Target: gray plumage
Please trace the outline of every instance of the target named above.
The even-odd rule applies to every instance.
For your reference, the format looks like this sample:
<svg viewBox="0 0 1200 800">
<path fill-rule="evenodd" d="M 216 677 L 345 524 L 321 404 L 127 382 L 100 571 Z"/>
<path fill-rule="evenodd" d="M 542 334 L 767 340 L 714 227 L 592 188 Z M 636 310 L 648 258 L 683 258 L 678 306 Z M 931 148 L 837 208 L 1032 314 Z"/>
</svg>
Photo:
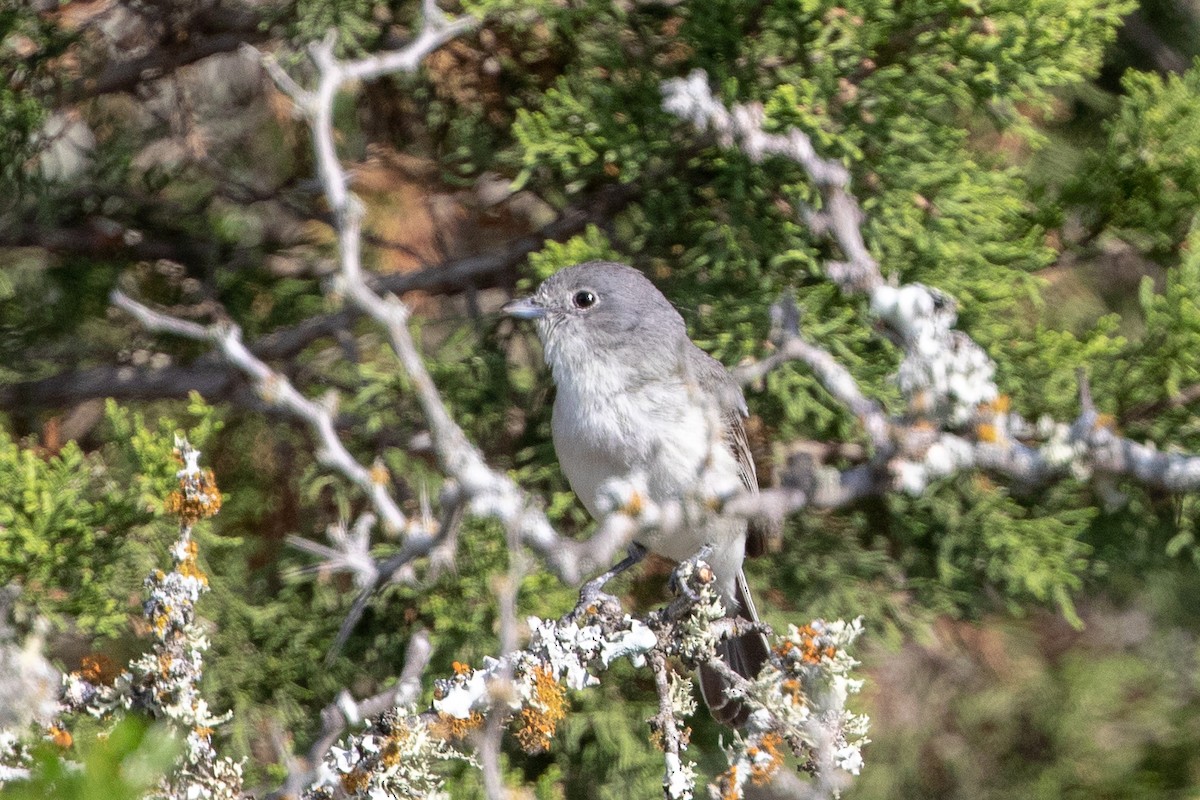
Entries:
<svg viewBox="0 0 1200 800">
<path fill-rule="evenodd" d="M 546 279 L 531 297 L 511 303 L 504 309 L 513 316 L 535 319 L 546 359 L 558 388 L 551 422 L 558 461 L 575 492 L 592 515 L 602 517 L 609 487 L 616 481 L 629 481 L 655 503 L 664 503 L 698 494 L 725 495 L 758 488 L 743 421 L 748 411 L 740 387 L 726 369 L 689 340 L 682 316 L 641 272 L 619 263 L 593 261 L 565 269 Z M 636 541 L 651 551 L 677 561 L 694 556 L 705 544 L 713 548 L 708 559 L 728 613 L 758 620 L 741 568 L 747 546 L 746 523 L 707 515 L 670 532 L 644 531 Z M 767 658 L 767 644 L 763 636 L 754 633 L 722 644 L 722 656 L 737 673 L 752 678 Z M 724 696 L 724 683 L 713 671 L 701 669 L 701 689 L 716 718 L 735 726 L 745 721 L 746 707 Z M 758 534 L 750 549 L 762 551 Z"/>
</svg>

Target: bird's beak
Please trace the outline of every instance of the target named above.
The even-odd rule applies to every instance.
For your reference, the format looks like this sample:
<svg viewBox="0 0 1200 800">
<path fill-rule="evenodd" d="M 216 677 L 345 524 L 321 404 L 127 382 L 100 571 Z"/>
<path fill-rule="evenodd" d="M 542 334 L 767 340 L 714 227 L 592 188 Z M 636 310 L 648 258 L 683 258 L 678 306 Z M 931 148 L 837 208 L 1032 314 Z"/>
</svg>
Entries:
<svg viewBox="0 0 1200 800">
<path fill-rule="evenodd" d="M 537 303 L 532 297 L 513 300 L 502 307 L 503 313 L 521 319 L 537 319 L 545 316 L 547 312 L 547 308 Z"/>
</svg>

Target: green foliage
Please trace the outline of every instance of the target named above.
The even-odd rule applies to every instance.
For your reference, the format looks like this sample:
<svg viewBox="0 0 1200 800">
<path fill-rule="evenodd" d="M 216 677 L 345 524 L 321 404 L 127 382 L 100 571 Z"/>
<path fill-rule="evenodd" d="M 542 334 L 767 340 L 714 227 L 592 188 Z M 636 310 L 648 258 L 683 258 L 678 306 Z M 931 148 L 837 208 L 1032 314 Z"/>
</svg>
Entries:
<svg viewBox="0 0 1200 800">
<path fill-rule="evenodd" d="M 385 29 L 380 23 L 385 20 L 390 20 L 397 4 L 383 0 L 335 0 L 329 3 L 318 0 L 297 0 L 293 8 L 292 33 L 294 42 L 300 46 L 323 39 L 328 34 L 335 34 L 337 46 L 334 51 L 341 57 L 361 56 L 371 51 L 381 38 Z"/>
<path fill-rule="evenodd" d="M 34 751 L 34 763 L 29 781 L 11 781 L 0 789 L 0 799 L 13 800 L 139 800 L 152 791 L 171 768 L 183 743 L 162 726 L 131 715 L 127 715 L 110 730 L 102 733 L 95 731 L 76 739 L 70 750 L 64 753 L 47 741 Z"/>
<path fill-rule="evenodd" d="M 1060 420 L 1070 420 L 1079 413 L 1079 390 L 1077 369 L 1091 365 L 1119 363 L 1129 356 L 1128 342 L 1116 333 L 1119 321 L 1114 315 L 1099 319 L 1090 330 L 1081 336 L 1039 324 L 1025 340 L 1012 342 L 1008 348 L 994 350 L 1000 365 L 998 378 L 1002 389 L 1011 393 L 1015 409 L 1019 407 L 1027 418 L 1035 419 L 1044 413 Z M 1092 369 L 1089 374 L 1100 406 L 1107 408 L 1121 394 L 1116 382 L 1117 372 L 1104 369 Z"/>
<path fill-rule="evenodd" d="M 649 743 L 643 720 L 654 714 L 652 686 L 644 683 L 645 675 L 621 665 L 606 676 L 607 681 L 601 690 L 572 695 L 576 707 L 564 722 L 557 736 L 551 756 L 565 775 L 592 775 L 587 784 L 567 781 L 564 786 L 565 797 L 601 800 L 619 800 L 630 797 L 652 797 L 661 792 L 662 774 L 661 754 Z M 641 698 L 633 699 L 640 692 Z"/>
<path fill-rule="evenodd" d="M 1145 319 L 1146 332 L 1137 346 L 1137 359 L 1131 359 L 1126 378 L 1129 401 L 1148 402 L 1167 400 L 1177 396 L 1186 389 L 1200 382 L 1200 373 L 1195 356 L 1200 341 L 1200 220 L 1187 238 L 1183 262 L 1168 273 L 1163 293 L 1154 292 L 1153 282 L 1148 278 L 1143 279 L 1139 298 Z M 1186 415 L 1176 410 L 1157 420 L 1158 424 L 1173 429 L 1190 425 Z"/>
<path fill-rule="evenodd" d="M 59 454 L 46 458 L 31 449 L 22 448 L 0 430 L 0 583 L 22 582 L 26 598 L 45 613 L 74 615 L 82 626 L 110 632 L 123 618 L 118 597 L 114 595 L 110 582 L 127 527 L 146 520 L 130 496 L 124 495 L 98 458 L 86 456 L 71 442 Z"/>
<path fill-rule="evenodd" d="M 784 531 L 787 545 L 780 553 L 746 562 L 745 570 L 760 599 L 759 610 L 764 619 L 778 630 L 786 630 L 788 624 L 802 624 L 812 618 L 850 618 L 861 613 L 871 626 L 873 640 L 897 642 L 926 616 L 954 611 L 956 598 L 947 598 L 944 592 L 929 591 L 928 585 L 917 597 L 893 555 L 898 549 L 891 529 L 892 521 L 882 500 L 865 504 L 847 515 L 813 514 L 789 523 Z"/>
<path fill-rule="evenodd" d="M 1095 509 L 1060 503 L 1067 494 L 1061 491 L 1049 493 L 1054 500 L 1045 507 L 1032 503 L 1022 503 L 984 478 L 970 477 L 954 481 L 953 492 L 942 486 L 911 501 L 894 498 L 898 510 L 912 508 L 919 513 L 898 513 L 911 529 L 904 534 L 912 537 L 916 547 L 907 547 L 908 574 L 919 581 L 922 574 L 934 579 L 936 590 L 967 596 L 983 587 L 994 587 L 1013 613 L 1030 603 L 1055 604 L 1068 620 L 1078 623 L 1071 597 L 1081 587 L 1091 549 L 1080 539 L 1097 513 Z"/>
<path fill-rule="evenodd" d="M 152 425 L 147 424 L 143 414 L 124 408 L 110 400 L 106 405 L 106 417 L 113 440 L 122 444 L 115 452 L 116 459 L 125 473 L 126 486 L 140 507 L 153 510 L 157 514 L 162 512 L 164 499 L 177 488 L 177 471 L 179 460 L 175 452 L 174 436 L 183 436 L 197 449 L 203 448 L 224 427 L 214 408 L 206 404 L 200 394 L 192 393 L 185 408 L 186 412 L 193 420 L 193 424 L 185 428 L 171 416 L 162 416 Z"/>
<path fill-rule="evenodd" d="M 574 237 L 562 243 L 550 241 L 540 250 L 529 255 L 529 270 L 531 277 L 526 280 L 526 285 L 531 292 L 539 283 L 557 271 L 571 265 L 593 260 L 613 260 L 620 257 L 603 232 L 594 225 L 589 225 L 583 234 Z"/>
<path fill-rule="evenodd" d="M 176 484 L 171 435 L 162 432 L 182 430 L 172 419 L 163 418 L 152 429 L 140 413 L 129 412 L 110 402 L 107 415 L 114 442 L 104 453 L 84 453 L 75 442 L 68 442 L 56 455 L 19 444 L 0 429 L 0 584 L 19 583 L 23 588 L 23 599 L 45 614 L 101 636 L 112 636 L 124 630 L 129 595 L 139 590 L 155 529 L 146 527 L 162 514 L 163 500 Z M 194 442 L 204 441 L 218 426 L 211 410 L 197 396 L 188 409 L 199 421 L 189 434 Z"/>
<path fill-rule="evenodd" d="M 1134 436 L 1200 451 L 1193 406 L 1161 405 L 1199 381 L 1194 355 L 1200 348 L 1200 238 L 1179 249 L 1200 201 L 1198 67 L 1180 78 L 1130 74 L 1110 109 L 1088 85 L 1131 2 L 1106 0 L 1003 2 L 812 0 L 637 3 L 469 1 L 460 9 L 486 18 L 424 71 L 345 94 L 336 105 L 340 155 L 354 162 L 382 139 L 440 167 L 438 192 L 464 189 L 488 171 L 557 206 L 605 185 L 627 184 L 634 198 L 616 217 L 533 254 L 516 279 L 519 292 L 563 266 L 592 258 L 624 259 L 647 272 L 683 312 L 693 338 L 727 365 L 768 353 L 769 306 L 784 290 L 796 293 L 804 335 L 829 350 L 874 398 L 896 411 L 896 349 L 873 332 L 862 299 L 847 300 L 822 277 L 823 264 L 844 254 L 806 221 L 822 200 L 798 166 L 776 158 L 758 164 L 662 112 L 660 82 L 702 67 L 725 103 L 762 102 L 768 128 L 805 130 L 821 154 L 844 162 L 865 212 L 863 236 L 886 274 L 939 286 L 959 299 L 961 326 L 988 349 L 1016 411 L 1068 420 L 1079 410 L 1075 368 L 1088 365 L 1097 402 Z M 251 781 L 275 770 L 258 746 L 273 730 L 291 730 L 302 748 L 320 709 L 343 687 L 366 696 L 389 682 L 415 629 L 432 631 L 436 674 L 456 660 L 474 663 L 497 648 L 494 582 L 512 566 L 499 527 L 471 520 L 461 530 L 455 571 L 419 562 L 409 579 L 380 591 L 343 652 L 320 668 L 356 588 L 345 576 L 300 574 L 311 562 L 283 544 L 289 535 L 322 538 L 326 524 L 359 516 L 366 500 L 316 461 L 309 432 L 276 416 L 208 410 L 196 402 L 184 412 L 173 405 L 111 407 L 101 446 L 45 454 L 0 437 L 0 582 L 20 579 L 37 605 L 87 632 L 116 636 L 162 536 L 156 516 L 175 479 L 169 435 L 184 418 L 226 492 L 223 514 L 197 532 L 213 590 L 200 608 L 214 640 L 205 686 L 215 706 L 234 710 L 230 755 L 253 755 Z M 145 298 L 206 318 L 215 300 L 252 340 L 332 310 L 304 265 L 328 254 L 328 231 L 298 235 L 279 253 L 281 232 L 324 213 L 312 200 L 309 144 L 272 109 L 237 134 L 237 110 L 216 121 L 184 76 L 179 97 L 202 102 L 169 122 L 111 98 L 78 108 L 100 139 L 93 167 L 71 192 L 41 187 L 21 220 L 29 228 L 88 232 L 96 220 L 115 220 L 180 262 L 115 249 L 83 256 L 6 250 L 0 301 L 0 380 L 11 385 L 74 367 L 143 363 L 149 342 L 186 366 L 202 347 L 133 333 L 107 315 L 107 294 L 121 276 Z M 1200 500 L 1166 498 L 1125 486 L 1126 506 L 1100 512 L 1092 494 L 1072 483 L 1029 497 L 966 475 L 917 498 L 891 497 L 789 521 L 783 552 L 747 565 L 767 620 L 780 626 L 814 617 L 865 614 L 876 638 L 898 643 L 938 615 L 981 620 L 1045 605 L 1072 621 L 1080 591 L 1136 592 L 1145 570 L 1195 569 Z M 1156 678 L 1141 653 L 1103 653 L 1095 676 L 1070 656 L 1030 676 L 1015 668 L 1003 689 L 963 693 L 944 717 L 1013 780 L 1009 792 L 1058 796 L 1078 787 L 1120 796 L 1190 770 L 1187 706 L 1162 701 L 1178 684 Z M 443 318 L 420 328 L 432 377 L 469 438 L 544 504 L 560 531 L 585 533 L 592 523 L 563 480 L 549 441 L 550 385 L 523 327 Z M 305 393 L 340 389 L 339 435 L 359 460 L 386 466 L 406 514 L 438 495 L 443 477 L 428 453 L 412 445 L 426 429 L 420 406 L 379 334 L 364 323 L 334 345 L 322 338 L 284 366 Z M 582 694 L 548 755 L 507 754 L 506 775 L 550 799 L 655 794 L 662 766 L 642 735 L 653 691 L 625 667 L 598 692 Z M 1116 233 L 1172 266 L 1160 291 L 1143 289 L 1144 334 L 1108 316 L 1066 327 L 1033 274 L 1091 235 Z M 0 87 L 0 178 L 7 186 L 25 170 L 55 82 L 44 68 L 64 46 L 43 15 L 11 10 L 0 15 L 6 83 Z M 298 46 L 336 29 L 338 54 L 359 56 L 409 37 L 419 8 L 413 0 L 304 0 L 272 7 L 262 28 Z M 789 364 L 746 392 L 768 438 L 866 442 L 860 426 L 803 367 Z M 948 793 L 920 769 L 928 760 L 947 772 L 974 769 L 968 758 L 947 767 L 916 748 L 877 751 L 901 766 L 869 772 L 911 794 Z M 519 611 L 555 617 L 571 605 L 574 590 L 533 568 L 520 585 Z M 1086 739 L 1108 716 L 1124 719 L 1137 764 Z M 147 157 L 152 145 L 180 137 L 180 124 L 202 141 L 203 156 L 174 162 Z M 1041 769 L 1038 755 L 1011 749 L 1026 729 L 1054 746 L 1067 766 Z M 718 731 L 699 722 L 694 740 L 702 761 L 714 755 Z M 1121 698 L 1148 684 L 1154 693 L 1143 712 Z M 1166 719 L 1170 740 L 1149 744 L 1152 719 Z M 29 36 L 38 58 L 21 60 L 13 35 Z M 456 795 L 480 796 L 475 777 L 458 776 Z M 297 49 L 286 61 L 301 81 L 312 78 Z M 1077 213 L 1088 230 L 1081 241 L 1064 231 Z M 445 253 L 460 253 L 457 225 L 448 226 Z M 1072 784 L 1069 769 L 1082 764 L 1098 776 Z M 13 421 L 18 430 L 37 430 L 37 411 Z M 974 789 L 987 783 L 955 774 L 947 781 Z M 399 543 L 382 537 L 372 554 L 392 553 Z M 1087 102 L 1092 117 L 1075 118 L 1072 102 Z"/>
<path fill-rule="evenodd" d="M 514 180 L 517 187 L 524 186 L 535 166 L 550 166 L 558 177 L 568 178 L 561 184 L 566 193 L 574 193 L 588 185 L 603 181 L 605 175 L 614 176 L 623 182 L 635 181 L 643 174 L 653 153 L 639 136 L 643 115 L 635 111 L 646 106 L 632 105 L 625 87 L 614 83 L 587 81 L 576 87 L 561 78 L 557 86 L 545 92 L 545 109 L 538 113 L 519 110 L 512 131 L 524 154 L 525 171 Z M 644 85 L 631 88 L 645 91 Z"/>
<path fill-rule="evenodd" d="M 27 94 L 14 92 L 6 87 L 0 87 L 0 164 L 4 165 L 0 172 L 0 180 L 7 184 L 18 183 L 24 179 L 23 166 L 32 154 L 31 140 L 45 117 L 45 109 L 36 99 Z"/>
<path fill-rule="evenodd" d="M 1190 453 L 1200 447 L 1200 431 L 1194 411 L 1194 401 L 1180 401 L 1200 383 L 1195 357 L 1200 341 L 1200 226 L 1194 226 L 1183 247 L 1183 263 L 1169 271 L 1162 292 L 1156 292 L 1150 279 L 1143 280 L 1139 299 L 1146 322 L 1143 336 L 1128 346 L 1117 362 L 1119 368 L 1105 375 L 1121 402 L 1113 409 L 1119 412 L 1130 437 L 1182 448 Z M 1169 498 L 1133 489 L 1131 506 L 1114 517 L 1109 547 L 1121 549 L 1134 542 L 1140 556 L 1156 563 L 1181 557 L 1199 562 L 1200 504 L 1193 495 Z"/>
<path fill-rule="evenodd" d="M 1200 62 L 1183 74 L 1164 77 L 1151 73 L 1127 71 L 1122 83 L 1125 94 L 1116 117 L 1106 124 L 1108 136 L 1105 146 L 1092 156 L 1086 169 L 1068 192 L 1068 199 L 1086 204 L 1097 219 L 1089 220 L 1094 225 L 1107 225 L 1145 251 L 1161 258 L 1171 254 L 1184 238 L 1200 205 Z"/>
</svg>

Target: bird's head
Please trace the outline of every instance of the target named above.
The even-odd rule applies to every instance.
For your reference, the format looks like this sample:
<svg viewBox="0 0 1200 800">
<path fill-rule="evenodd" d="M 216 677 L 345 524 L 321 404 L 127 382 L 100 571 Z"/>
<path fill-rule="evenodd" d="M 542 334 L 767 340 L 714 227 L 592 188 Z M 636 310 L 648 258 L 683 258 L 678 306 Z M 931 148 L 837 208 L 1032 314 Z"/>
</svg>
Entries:
<svg viewBox="0 0 1200 800">
<path fill-rule="evenodd" d="M 563 367 L 626 358 L 634 351 L 640 360 L 677 347 L 681 338 L 686 338 L 686 326 L 675 308 L 643 274 L 632 267 L 612 262 L 592 261 L 566 268 L 546 279 L 531 296 L 511 301 L 502 310 L 515 318 L 535 320 L 546 360 L 558 378 Z"/>
</svg>

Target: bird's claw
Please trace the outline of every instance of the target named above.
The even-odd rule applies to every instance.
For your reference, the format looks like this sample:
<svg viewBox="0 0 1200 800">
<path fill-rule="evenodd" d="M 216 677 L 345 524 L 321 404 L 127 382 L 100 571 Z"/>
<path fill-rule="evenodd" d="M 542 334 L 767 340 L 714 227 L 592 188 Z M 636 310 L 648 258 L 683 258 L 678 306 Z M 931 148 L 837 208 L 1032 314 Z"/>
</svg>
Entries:
<svg viewBox="0 0 1200 800">
<path fill-rule="evenodd" d="M 580 607 L 585 608 L 597 606 L 602 602 L 609 602 L 618 603 L 617 599 L 603 590 L 607 583 L 644 559 L 647 553 L 646 548 L 636 543 L 630 543 L 628 547 L 628 554 L 624 559 L 602 574 L 584 584 L 580 591 Z"/>
</svg>

